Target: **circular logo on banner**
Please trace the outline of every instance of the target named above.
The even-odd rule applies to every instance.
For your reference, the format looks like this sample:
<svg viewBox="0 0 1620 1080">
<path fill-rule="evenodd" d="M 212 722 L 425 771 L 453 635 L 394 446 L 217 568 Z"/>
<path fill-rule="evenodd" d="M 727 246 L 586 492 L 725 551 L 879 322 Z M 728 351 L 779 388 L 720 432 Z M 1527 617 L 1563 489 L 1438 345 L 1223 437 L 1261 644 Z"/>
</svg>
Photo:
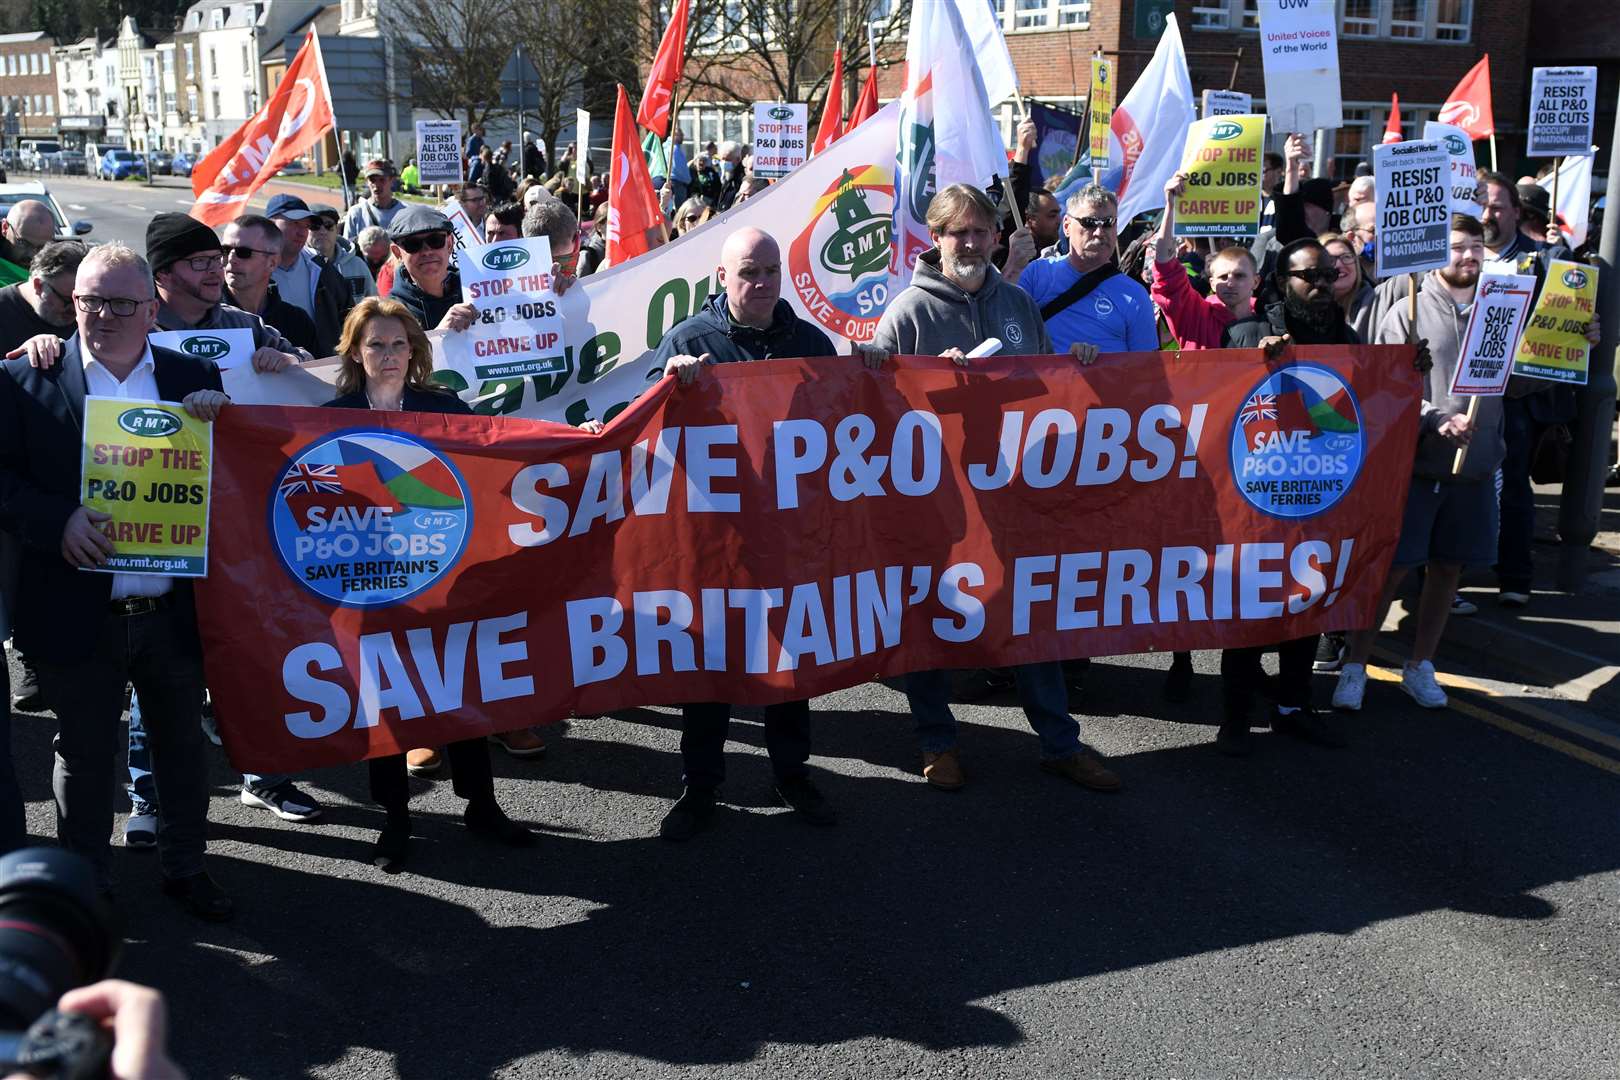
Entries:
<svg viewBox="0 0 1620 1080">
<path fill-rule="evenodd" d="M 174 415 L 162 409 L 147 407 L 136 407 L 124 411 L 118 415 L 117 422 L 120 428 L 130 434 L 141 437 L 158 438 L 166 438 L 179 432 L 182 427 L 181 421 Z"/>
<path fill-rule="evenodd" d="M 1336 504 L 1352 487 L 1365 457 L 1365 442 L 1358 402 L 1347 383 L 1332 369 L 1302 363 L 1270 373 L 1247 396 L 1233 421 L 1230 443 L 1232 474 L 1241 494 L 1252 506 L 1273 517 L 1306 519 Z"/>
<path fill-rule="evenodd" d="M 1222 121 L 1212 126 L 1209 137 L 1212 141 L 1227 141 L 1243 135 L 1243 128 L 1241 124 L 1229 121 Z"/>
<path fill-rule="evenodd" d="M 805 311 L 825 329 L 854 341 L 870 341 L 888 299 L 892 235 L 893 187 L 889 173 L 873 165 L 845 171 L 816 201 L 808 221 L 789 248 L 789 268 L 792 284 Z"/>
<path fill-rule="evenodd" d="M 1562 282 L 1571 289 L 1581 289 L 1585 287 L 1587 280 L 1587 276 L 1584 270 L 1577 268 L 1571 268 L 1562 274 Z"/>
<path fill-rule="evenodd" d="M 212 336 L 199 336 L 183 340 L 179 347 L 180 351 L 191 356 L 208 360 L 218 360 L 226 356 L 230 351 L 230 345 L 223 339 Z"/>
<path fill-rule="evenodd" d="M 271 497 L 270 526 L 282 565 L 304 587 L 330 603 L 348 607 L 377 607 L 402 601 L 432 586 L 459 561 L 471 530 L 472 514 L 465 482 L 449 460 L 423 441 L 400 432 L 354 428 L 312 442 L 286 465 Z"/>
<path fill-rule="evenodd" d="M 482 255 L 481 262 L 486 269 L 499 272 L 510 271 L 521 267 L 530 261 L 530 253 L 522 247 L 497 247 Z"/>
</svg>

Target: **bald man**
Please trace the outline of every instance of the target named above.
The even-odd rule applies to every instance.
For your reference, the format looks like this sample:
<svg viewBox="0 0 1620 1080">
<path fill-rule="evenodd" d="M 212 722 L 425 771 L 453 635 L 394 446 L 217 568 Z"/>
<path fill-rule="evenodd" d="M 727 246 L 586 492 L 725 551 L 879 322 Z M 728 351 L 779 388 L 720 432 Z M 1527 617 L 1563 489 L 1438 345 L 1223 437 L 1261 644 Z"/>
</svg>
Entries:
<svg viewBox="0 0 1620 1080">
<path fill-rule="evenodd" d="M 25 199 L 13 205 L 0 226 L 0 287 L 29 281 L 28 268 L 35 255 L 55 238 L 56 221 L 48 206 L 37 199 Z"/>
<path fill-rule="evenodd" d="M 721 289 L 700 311 L 672 328 L 663 338 L 654 356 L 685 387 L 700 378 L 709 365 L 782 358 L 834 358 L 837 354 L 831 339 L 816 325 L 799 317 L 780 295 L 783 270 L 779 245 L 767 234 L 751 226 L 734 232 L 724 244 L 716 277 Z M 724 773 L 724 748 L 731 707 L 718 701 L 682 704 L 682 752 L 685 792 L 663 819 L 659 835 L 670 841 L 686 841 L 711 823 Z M 837 815 L 809 778 L 806 766 L 810 750 L 808 700 L 767 705 L 764 710 L 765 743 L 775 774 L 775 795 L 807 821 L 820 825 L 834 825 Z M 856 346 L 869 366 L 878 366 L 888 358 L 882 351 Z"/>
</svg>

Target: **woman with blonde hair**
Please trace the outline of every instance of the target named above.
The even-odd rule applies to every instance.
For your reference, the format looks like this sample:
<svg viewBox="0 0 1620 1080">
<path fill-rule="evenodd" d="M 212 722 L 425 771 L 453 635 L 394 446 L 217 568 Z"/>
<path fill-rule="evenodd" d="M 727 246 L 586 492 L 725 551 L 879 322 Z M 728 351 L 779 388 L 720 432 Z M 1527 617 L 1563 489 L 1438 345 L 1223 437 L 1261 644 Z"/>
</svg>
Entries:
<svg viewBox="0 0 1620 1080">
<path fill-rule="evenodd" d="M 326 407 L 391 412 L 472 413 L 452 391 L 431 382 L 433 363 L 430 342 L 407 306 L 389 297 L 365 297 L 347 315 L 338 347 L 342 365 L 337 380 L 338 397 L 326 403 Z M 389 871 L 397 871 L 405 860 L 410 838 L 408 771 L 419 775 L 436 770 L 441 762 L 437 750 L 422 749 L 371 759 L 368 763 L 372 799 L 385 809 L 387 820 L 373 851 L 373 862 Z M 463 820 L 470 830 L 512 846 L 531 846 L 536 837 L 529 829 L 509 819 L 496 802 L 488 749 L 482 738 L 453 741 L 446 749 L 455 793 L 468 801 Z M 516 756 L 532 756 L 545 748 L 531 733 L 520 730 L 496 737 Z"/>
<path fill-rule="evenodd" d="M 1362 261 L 1350 239 L 1340 233 L 1326 232 L 1318 237 L 1337 273 L 1333 289 L 1334 298 L 1344 312 L 1347 323 L 1354 328 L 1362 341 L 1371 341 L 1376 327 L 1372 325 L 1375 308 L 1374 286 L 1365 280 Z"/>
</svg>

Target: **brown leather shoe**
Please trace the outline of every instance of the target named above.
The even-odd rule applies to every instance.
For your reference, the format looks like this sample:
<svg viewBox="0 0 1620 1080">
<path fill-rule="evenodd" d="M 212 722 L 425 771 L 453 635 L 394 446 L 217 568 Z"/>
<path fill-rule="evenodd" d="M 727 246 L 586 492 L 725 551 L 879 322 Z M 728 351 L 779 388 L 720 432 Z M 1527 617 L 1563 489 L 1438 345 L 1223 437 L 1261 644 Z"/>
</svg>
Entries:
<svg viewBox="0 0 1620 1080">
<path fill-rule="evenodd" d="M 407 751 L 406 756 L 407 771 L 412 776 L 430 776 L 436 774 L 442 766 L 442 757 L 439 751 L 433 748 L 422 748 Z"/>
<path fill-rule="evenodd" d="M 961 768 L 958 751 L 954 748 L 940 753 L 924 753 L 922 770 L 924 778 L 930 786 L 943 791 L 957 791 L 965 785 L 965 778 Z"/>
<path fill-rule="evenodd" d="M 534 728 L 525 728 L 489 736 L 490 741 L 499 745 L 511 756 L 522 759 L 544 755 L 547 746 Z"/>
<path fill-rule="evenodd" d="M 1063 758 L 1053 759 L 1044 759 L 1039 763 L 1042 770 L 1061 776 L 1087 789 L 1100 792 L 1117 792 L 1123 786 L 1118 777 L 1104 766 L 1093 753 L 1082 751 Z"/>
</svg>

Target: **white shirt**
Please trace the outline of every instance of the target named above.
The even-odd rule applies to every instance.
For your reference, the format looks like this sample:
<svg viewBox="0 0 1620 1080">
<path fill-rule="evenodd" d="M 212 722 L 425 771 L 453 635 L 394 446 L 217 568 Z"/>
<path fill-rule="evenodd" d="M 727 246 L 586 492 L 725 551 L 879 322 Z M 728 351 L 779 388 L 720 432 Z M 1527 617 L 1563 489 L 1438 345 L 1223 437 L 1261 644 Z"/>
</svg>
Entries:
<svg viewBox="0 0 1620 1080">
<path fill-rule="evenodd" d="M 88 395 L 133 400 L 161 400 L 155 376 L 155 361 L 149 344 L 141 358 L 123 381 L 119 381 L 101 362 L 93 358 L 81 338 L 81 351 Z M 110 599 L 116 600 L 134 597 L 154 597 L 167 594 L 173 587 L 172 579 L 165 576 L 144 574 L 114 573 Z"/>
</svg>

